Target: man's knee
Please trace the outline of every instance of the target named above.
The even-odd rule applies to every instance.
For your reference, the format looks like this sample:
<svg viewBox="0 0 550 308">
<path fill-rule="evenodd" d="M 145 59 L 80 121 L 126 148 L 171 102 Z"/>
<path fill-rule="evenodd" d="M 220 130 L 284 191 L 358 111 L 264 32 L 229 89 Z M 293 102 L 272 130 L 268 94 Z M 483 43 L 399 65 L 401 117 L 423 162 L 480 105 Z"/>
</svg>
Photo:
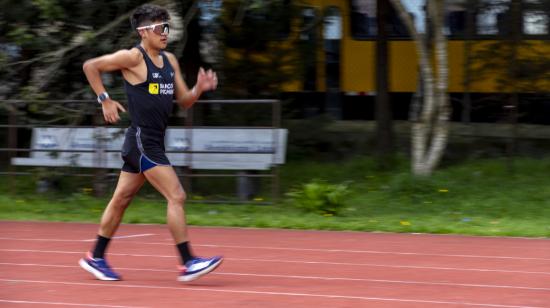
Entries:
<svg viewBox="0 0 550 308">
<path fill-rule="evenodd" d="M 117 207 L 119 207 L 125 209 L 130 203 L 134 196 L 134 194 L 135 193 L 122 191 L 122 192 L 115 193 L 113 197 L 114 200 L 113 200 Z"/>
<path fill-rule="evenodd" d="M 187 197 L 185 191 L 184 191 L 180 189 L 180 190 L 175 191 L 170 195 L 168 199 L 169 203 L 174 205 L 183 206 L 185 202 Z"/>
</svg>

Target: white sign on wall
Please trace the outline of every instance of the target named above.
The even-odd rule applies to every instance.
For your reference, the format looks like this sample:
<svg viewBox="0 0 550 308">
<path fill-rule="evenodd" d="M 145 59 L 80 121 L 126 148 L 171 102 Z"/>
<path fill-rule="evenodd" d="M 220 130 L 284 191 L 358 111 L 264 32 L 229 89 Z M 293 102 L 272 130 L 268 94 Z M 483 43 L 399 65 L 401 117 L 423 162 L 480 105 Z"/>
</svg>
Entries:
<svg viewBox="0 0 550 308">
<path fill-rule="evenodd" d="M 205 128 L 169 128 L 166 133 L 165 144 L 168 158 L 174 166 L 187 166 L 196 169 L 266 170 L 276 164 L 281 164 L 285 162 L 287 134 L 287 129 Z M 32 152 L 30 157 L 17 157 L 12 159 L 12 164 L 16 165 L 39 166 L 67 166 L 97 168 L 120 168 L 123 163 L 119 152 L 124 141 L 125 129 L 97 127 L 95 128 L 34 128 L 31 143 L 32 149 L 46 151 Z M 46 150 L 68 150 L 72 152 L 50 152 Z M 184 153 L 179 151 L 195 151 L 200 153 Z"/>
</svg>

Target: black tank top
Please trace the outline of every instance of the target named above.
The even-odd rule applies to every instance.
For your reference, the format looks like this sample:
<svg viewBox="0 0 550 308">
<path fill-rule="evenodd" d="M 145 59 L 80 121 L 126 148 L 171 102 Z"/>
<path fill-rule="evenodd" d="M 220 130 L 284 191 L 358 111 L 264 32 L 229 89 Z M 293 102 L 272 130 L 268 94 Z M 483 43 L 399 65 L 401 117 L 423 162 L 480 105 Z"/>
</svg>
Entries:
<svg viewBox="0 0 550 308">
<path fill-rule="evenodd" d="M 164 52 L 160 51 L 163 61 L 163 67 L 159 68 L 153 63 L 143 48 L 139 44 L 137 47 L 142 53 L 147 67 L 147 78 L 145 82 L 133 85 L 124 80 L 126 95 L 127 95 L 130 118 L 132 127 L 138 127 L 147 131 L 155 131 L 163 134 L 167 126 L 169 117 L 173 107 L 174 85 L 174 71 L 167 57 Z"/>
</svg>

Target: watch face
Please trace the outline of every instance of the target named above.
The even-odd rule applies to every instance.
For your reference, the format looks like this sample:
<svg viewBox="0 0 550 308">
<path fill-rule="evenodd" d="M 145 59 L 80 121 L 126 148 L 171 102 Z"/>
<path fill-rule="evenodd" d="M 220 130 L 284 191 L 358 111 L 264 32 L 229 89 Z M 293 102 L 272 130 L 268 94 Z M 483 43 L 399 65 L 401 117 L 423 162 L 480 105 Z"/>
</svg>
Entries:
<svg viewBox="0 0 550 308">
<path fill-rule="evenodd" d="M 109 96 L 105 91 L 104 93 L 102 93 L 98 96 L 97 100 L 100 104 L 101 103 L 110 97 Z"/>
<path fill-rule="evenodd" d="M 108 98 L 108 94 L 107 93 L 103 93 L 99 95 L 99 100 L 103 102 L 105 100 Z"/>
</svg>

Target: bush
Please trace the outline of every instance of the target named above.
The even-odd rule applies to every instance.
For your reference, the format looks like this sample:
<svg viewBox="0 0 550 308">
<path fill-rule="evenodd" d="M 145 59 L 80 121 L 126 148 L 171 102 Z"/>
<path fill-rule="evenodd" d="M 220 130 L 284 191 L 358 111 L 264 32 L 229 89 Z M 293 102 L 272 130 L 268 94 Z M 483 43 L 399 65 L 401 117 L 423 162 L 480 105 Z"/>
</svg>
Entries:
<svg viewBox="0 0 550 308">
<path fill-rule="evenodd" d="M 298 189 L 293 190 L 285 195 L 291 198 L 292 204 L 305 211 L 319 213 L 325 215 L 337 215 L 340 210 L 344 208 L 346 199 L 350 192 L 349 186 L 345 183 L 341 184 L 331 184 L 321 181 L 317 180 L 304 184 Z"/>
</svg>

